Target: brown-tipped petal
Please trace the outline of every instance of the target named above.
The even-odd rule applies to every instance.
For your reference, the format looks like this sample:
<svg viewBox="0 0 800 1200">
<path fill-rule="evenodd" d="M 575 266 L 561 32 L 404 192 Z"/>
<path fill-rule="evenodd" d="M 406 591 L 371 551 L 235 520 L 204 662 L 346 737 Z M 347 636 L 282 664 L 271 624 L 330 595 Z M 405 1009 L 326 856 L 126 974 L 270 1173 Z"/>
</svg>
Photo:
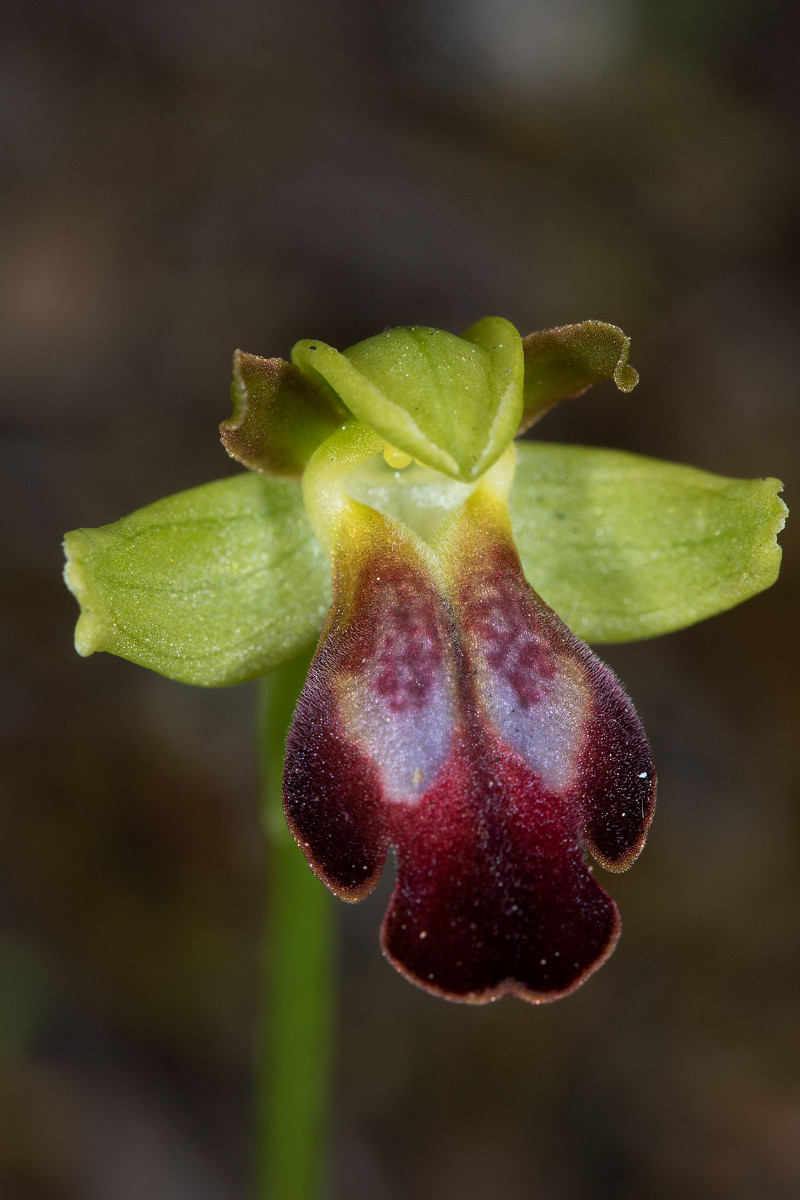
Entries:
<svg viewBox="0 0 800 1200">
<path fill-rule="evenodd" d="M 638 383 L 638 372 L 628 363 L 630 339 L 616 326 L 595 320 L 535 332 L 522 339 L 524 359 L 523 412 L 517 434 L 523 432 L 559 401 L 580 395 L 595 383 L 611 377 L 620 391 L 629 393 Z"/>
<path fill-rule="evenodd" d="M 336 396 L 323 384 L 312 380 L 293 364 L 279 358 L 267 359 L 238 350 L 234 354 L 231 393 L 234 409 L 232 416 L 219 425 L 221 440 L 228 453 L 247 468 L 269 474 L 299 478 L 314 450 L 346 418 L 346 411 Z"/>
</svg>

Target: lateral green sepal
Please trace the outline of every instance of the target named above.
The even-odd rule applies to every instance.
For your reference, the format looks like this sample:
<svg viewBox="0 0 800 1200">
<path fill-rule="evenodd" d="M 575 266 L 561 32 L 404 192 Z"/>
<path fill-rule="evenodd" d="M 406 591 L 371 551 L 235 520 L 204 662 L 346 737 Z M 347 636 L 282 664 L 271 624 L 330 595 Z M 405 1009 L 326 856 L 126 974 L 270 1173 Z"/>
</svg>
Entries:
<svg viewBox="0 0 800 1200">
<path fill-rule="evenodd" d="M 502 454 L 517 430 L 522 409 L 523 362 L 521 340 L 515 328 L 502 318 L 486 318 L 468 329 L 462 337 L 428 327 L 416 326 L 388 330 L 340 352 L 320 341 L 306 340 L 296 343 L 291 358 L 311 379 L 328 383 L 357 418 L 398 449 L 453 478 L 470 481 L 478 478 Z"/>
<path fill-rule="evenodd" d="M 116 654 L 179 681 L 208 687 L 234 684 L 256 677 L 293 658 L 317 638 L 330 603 L 329 565 L 306 516 L 299 483 L 247 473 L 194 488 L 158 501 L 110 525 L 67 533 L 65 580 L 82 607 L 75 634 L 76 650 L 85 656 L 101 649 Z"/>
<path fill-rule="evenodd" d="M 562 400 L 580 395 L 595 383 L 611 377 L 620 391 L 628 393 L 638 384 L 638 372 L 628 363 L 630 340 L 619 327 L 594 320 L 535 332 L 522 339 L 524 358 L 524 397 L 522 418 L 517 432 L 521 434 L 549 409 Z"/>
<path fill-rule="evenodd" d="M 783 485 L 776 479 L 733 480 L 689 467 L 617 451 L 543 443 L 517 443 L 518 463 L 509 503 L 515 538 L 527 579 L 582 640 L 597 642 L 626 642 L 674 631 L 730 608 L 771 585 L 777 577 L 782 553 L 775 538 L 784 525 L 787 509 L 777 494 Z"/>
<path fill-rule="evenodd" d="M 221 441 L 230 455 L 249 469 L 271 474 L 299 478 L 307 462 L 317 447 L 347 416 L 346 411 L 330 388 L 312 380 L 293 364 L 278 358 L 267 359 L 238 350 L 234 354 L 231 393 L 234 409 L 232 416 L 220 424 Z"/>
</svg>

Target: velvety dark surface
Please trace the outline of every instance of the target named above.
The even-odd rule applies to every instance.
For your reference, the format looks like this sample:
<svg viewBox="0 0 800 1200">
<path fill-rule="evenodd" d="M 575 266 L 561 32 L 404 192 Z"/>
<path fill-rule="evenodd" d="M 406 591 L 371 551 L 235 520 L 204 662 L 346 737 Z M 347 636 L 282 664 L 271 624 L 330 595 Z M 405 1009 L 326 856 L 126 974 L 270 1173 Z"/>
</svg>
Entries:
<svg viewBox="0 0 800 1200">
<path fill-rule="evenodd" d="M 0 746 L 0 1192 L 16 1200 L 232 1200 L 245 1195 L 256 945 L 263 869 L 256 818 L 252 688 L 209 694 L 173 685 L 113 659 L 78 660 L 70 646 L 76 606 L 59 581 L 61 531 L 106 522 L 156 497 L 235 470 L 217 443 L 235 348 L 284 357 L 299 336 L 343 346 L 393 324 L 415 322 L 457 330 L 492 312 L 528 330 L 594 317 L 624 326 L 643 382 L 627 397 L 607 385 L 547 416 L 537 431 L 551 439 L 614 445 L 740 476 L 781 475 L 793 500 L 798 438 L 798 16 L 790 0 L 701 3 L 407 3 L 132 0 L 6 0 L 0 19 L 0 373 L 2 377 L 2 742 Z M 625 919 L 615 956 L 572 997 L 537 1010 L 508 998 L 486 1009 L 449 1006 L 410 987 L 376 953 L 375 933 L 388 893 L 340 910 L 342 972 L 335 1102 L 334 1197 L 541 1200 L 784 1200 L 800 1189 L 798 1041 L 800 871 L 797 742 L 797 535 L 789 527 L 782 584 L 737 610 L 664 640 L 602 652 L 622 678 L 647 728 L 660 778 L 659 812 L 641 860 L 609 883 Z"/>
<path fill-rule="evenodd" d="M 360 517 L 354 504 L 337 537 L 332 606 L 289 733 L 283 784 L 285 813 L 292 832 L 314 870 L 341 899 L 360 900 L 375 888 L 389 848 L 396 852 L 397 882 L 382 926 L 381 943 L 390 961 L 416 985 L 452 1000 L 484 1004 L 509 992 L 535 1003 L 560 997 L 578 986 L 611 953 L 619 934 L 619 912 L 586 866 L 584 844 L 615 870 L 631 863 L 641 849 L 653 810 L 655 773 L 644 733 L 630 702 L 611 673 L 531 590 L 509 538 L 508 519 L 493 524 L 491 501 L 478 502 L 479 488 L 445 540 L 432 548 L 444 586 L 410 538 L 403 543 L 385 517 Z"/>
</svg>

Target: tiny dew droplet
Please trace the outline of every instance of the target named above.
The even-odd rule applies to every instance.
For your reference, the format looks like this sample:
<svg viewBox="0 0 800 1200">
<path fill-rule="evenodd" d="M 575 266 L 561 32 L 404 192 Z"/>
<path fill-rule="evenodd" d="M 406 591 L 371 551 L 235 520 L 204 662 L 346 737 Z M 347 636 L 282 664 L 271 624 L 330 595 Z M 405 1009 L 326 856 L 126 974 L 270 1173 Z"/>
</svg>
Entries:
<svg viewBox="0 0 800 1200">
<path fill-rule="evenodd" d="M 404 452 L 399 450 L 386 441 L 383 450 L 383 457 L 388 466 L 396 470 L 400 470 L 408 466 L 412 460 L 411 456 Z"/>
</svg>

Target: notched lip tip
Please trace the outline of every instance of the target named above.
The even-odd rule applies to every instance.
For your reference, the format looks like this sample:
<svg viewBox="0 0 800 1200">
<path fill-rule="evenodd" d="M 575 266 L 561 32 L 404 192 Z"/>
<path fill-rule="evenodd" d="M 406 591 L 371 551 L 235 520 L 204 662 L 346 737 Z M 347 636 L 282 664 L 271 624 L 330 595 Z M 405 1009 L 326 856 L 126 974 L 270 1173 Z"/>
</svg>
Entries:
<svg viewBox="0 0 800 1200">
<path fill-rule="evenodd" d="M 546 992 L 534 991 L 516 980 L 508 979 L 493 987 L 464 993 L 450 991 L 412 973 L 382 946 L 383 954 L 390 966 L 408 982 L 434 998 L 476 1008 L 493 1004 L 508 996 L 537 1007 L 563 999 L 578 990 L 599 967 L 603 965 L 615 947 L 617 938 L 613 944 L 601 958 L 584 970 L 580 976 L 565 987 Z"/>
<path fill-rule="evenodd" d="M 535 1006 L 551 1003 L 567 997 L 576 991 L 601 967 L 606 963 L 615 949 L 620 938 L 622 926 L 621 919 L 616 903 L 612 900 L 614 912 L 614 923 L 607 942 L 600 954 L 568 985 L 545 992 L 539 992 L 527 987 L 520 981 L 509 977 L 497 985 L 465 993 L 452 992 L 411 972 L 405 964 L 394 956 L 386 944 L 386 917 L 381 928 L 380 943 L 382 954 L 391 967 L 407 981 L 433 997 L 473 1007 L 482 1007 L 495 1002 L 508 995 Z"/>
</svg>

